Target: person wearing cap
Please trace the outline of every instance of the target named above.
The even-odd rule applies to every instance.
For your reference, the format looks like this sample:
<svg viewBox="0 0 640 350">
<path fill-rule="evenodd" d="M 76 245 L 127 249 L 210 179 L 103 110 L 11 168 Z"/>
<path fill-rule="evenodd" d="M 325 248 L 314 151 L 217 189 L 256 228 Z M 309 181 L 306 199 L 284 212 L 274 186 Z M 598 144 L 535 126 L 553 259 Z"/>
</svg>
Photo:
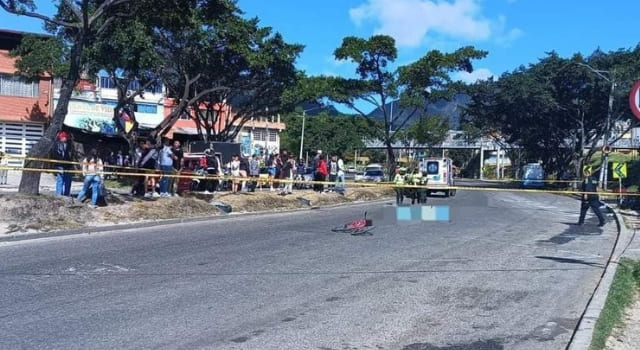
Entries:
<svg viewBox="0 0 640 350">
<path fill-rule="evenodd" d="M 69 171 L 72 167 L 71 160 L 72 162 L 72 151 L 71 146 L 68 141 L 68 133 L 64 131 L 60 131 L 57 135 L 57 139 L 54 143 L 51 153 L 51 158 L 58 161 L 54 163 L 54 168 L 58 171 L 56 179 L 56 195 L 61 196 L 70 196 L 72 175 Z"/>
</svg>

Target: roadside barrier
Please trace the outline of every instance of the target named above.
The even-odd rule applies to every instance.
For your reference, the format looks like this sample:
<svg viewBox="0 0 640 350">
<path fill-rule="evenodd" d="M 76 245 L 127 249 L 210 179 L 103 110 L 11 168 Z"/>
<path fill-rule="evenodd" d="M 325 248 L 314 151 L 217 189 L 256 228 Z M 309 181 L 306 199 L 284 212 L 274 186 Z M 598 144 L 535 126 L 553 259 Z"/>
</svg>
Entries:
<svg viewBox="0 0 640 350">
<path fill-rule="evenodd" d="M 603 196 L 620 197 L 639 197 L 640 193 L 621 193 L 609 191 L 587 192 L 575 190 L 514 188 L 510 187 L 501 188 L 477 186 L 446 186 L 440 185 L 436 186 L 407 184 L 399 185 L 392 182 L 365 182 L 347 181 L 343 182 L 315 181 L 258 177 L 235 177 L 227 175 L 187 174 L 163 174 L 161 170 L 106 165 L 105 169 L 120 169 L 116 171 L 103 171 L 99 174 L 125 178 L 156 177 L 165 177 L 179 179 L 217 180 L 221 181 L 270 183 L 279 184 L 291 183 L 301 185 L 326 185 L 356 187 L 365 187 L 399 189 L 423 189 L 431 191 L 448 191 L 453 190 L 474 191 L 509 192 L 536 193 L 547 193 L 571 195 L 596 194 Z M 52 160 L 54 159 L 6 155 L 7 158 L 13 158 L 28 161 L 45 163 L 66 164 L 76 167 L 81 167 L 82 162 Z M 0 170 L 24 171 L 57 174 L 60 170 L 51 167 L 31 168 L 19 166 L 0 165 Z M 480 180 L 485 183 L 515 184 L 524 180 Z M 543 180 L 548 183 L 569 183 L 582 182 L 576 180 Z M 82 175 L 82 170 L 74 169 L 63 170 L 68 173 Z M 480 181 L 475 179 L 462 179 L 470 181 Z"/>
</svg>

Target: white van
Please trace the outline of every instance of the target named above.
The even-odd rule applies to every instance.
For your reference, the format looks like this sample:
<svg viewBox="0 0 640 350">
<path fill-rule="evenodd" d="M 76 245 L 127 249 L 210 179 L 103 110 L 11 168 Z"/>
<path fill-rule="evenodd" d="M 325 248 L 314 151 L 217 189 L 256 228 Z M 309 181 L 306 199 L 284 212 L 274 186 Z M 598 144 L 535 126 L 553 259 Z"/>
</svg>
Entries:
<svg viewBox="0 0 640 350">
<path fill-rule="evenodd" d="M 427 174 L 428 181 L 427 182 L 427 194 L 438 192 L 444 193 L 445 197 L 451 196 L 455 196 L 456 191 L 447 187 L 454 186 L 454 172 L 453 163 L 451 158 L 444 158 L 425 158 L 420 161 L 419 165 L 420 171 Z"/>
</svg>

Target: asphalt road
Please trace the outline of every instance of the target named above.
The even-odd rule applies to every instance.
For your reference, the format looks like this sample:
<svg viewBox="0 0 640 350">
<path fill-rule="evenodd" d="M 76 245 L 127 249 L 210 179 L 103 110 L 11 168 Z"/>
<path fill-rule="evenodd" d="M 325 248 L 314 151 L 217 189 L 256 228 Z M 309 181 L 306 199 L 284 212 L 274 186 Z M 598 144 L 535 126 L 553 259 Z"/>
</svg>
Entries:
<svg viewBox="0 0 640 350">
<path fill-rule="evenodd" d="M 451 205 L 451 222 L 422 222 L 398 223 L 381 218 L 385 203 L 271 215 L 243 217 L 207 222 L 0 244 L 0 349 L 323 349 L 564 349 L 600 275 L 615 238 L 613 223 L 601 230 L 592 215 L 587 226 L 580 227 L 569 225 L 577 220 L 579 203 L 569 197 L 524 193 L 459 191 L 455 198 L 430 198 L 430 204 Z M 366 209 L 376 225 L 372 237 L 332 233 L 328 228 L 361 216 Z"/>
</svg>

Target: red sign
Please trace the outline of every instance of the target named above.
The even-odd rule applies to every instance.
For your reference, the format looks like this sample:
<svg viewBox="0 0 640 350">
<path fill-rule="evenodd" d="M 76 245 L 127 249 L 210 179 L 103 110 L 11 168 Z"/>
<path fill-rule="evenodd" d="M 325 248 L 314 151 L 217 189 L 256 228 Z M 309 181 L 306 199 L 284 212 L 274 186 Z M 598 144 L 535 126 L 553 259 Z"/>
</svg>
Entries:
<svg viewBox="0 0 640 350">
<path fill-rule="evenodd" d="M 640 80 L 633 85 L 629 97 L 629 102 L 630 108 L 632 112 L 636 117 L 636 118 L 640 119 Z"/>
</svg>

